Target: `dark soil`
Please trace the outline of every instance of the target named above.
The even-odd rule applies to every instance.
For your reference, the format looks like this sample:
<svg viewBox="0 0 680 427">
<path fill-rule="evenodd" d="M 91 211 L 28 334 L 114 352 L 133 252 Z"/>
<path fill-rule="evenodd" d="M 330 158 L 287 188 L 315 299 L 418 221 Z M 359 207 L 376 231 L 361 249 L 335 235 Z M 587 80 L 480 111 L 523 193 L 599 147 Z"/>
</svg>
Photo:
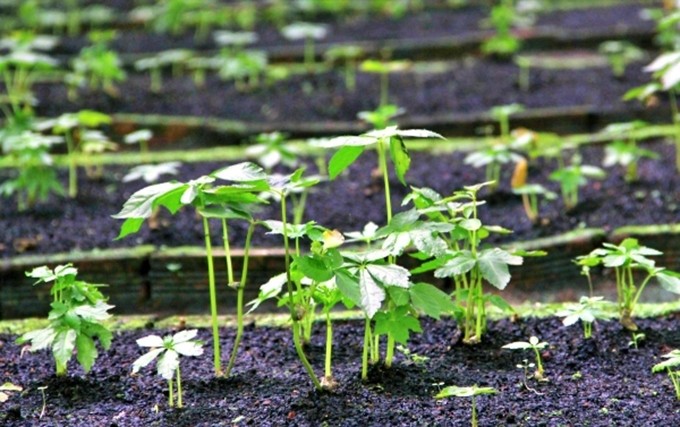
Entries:
<svg viewBox="0 0 680 427">
<path fill-rule="evenodd" d="M 232 82 L 226 82 L 210 75 L 204 87 L 197 88 L 190 77 L 166 78 L 161 92 L 157 94 L 150 92 L 148 75 L 130 74 L 127 81 L 120 85 L 120 96 L 113 98 L 101 92 L 83 92 L 76 103 L 67 100 L 66 87 L 60 84 L 36 84 L 35 91 L 39 104 L 35 112 L 40 116 L 49 117 L 86 108 L 108 113 L 159 114 L 177 116 L 216 117 L 247 122 L 281 124 L 288 127 L 296 123 L 316 123 L 320 125 L 328 121 L 356 122 L 357 112 L 374 110 L 378 107 L 379 93 L 378 75 L 358 73 L 356 91 L 346 89 L 342 75 L 338 72 L 310 75 L 299 75 L 247 92 L 238 91 Z M 631 88 L 649 82 L 649 74 L 642 71 L 643 63 L 630 64 L 624 77 L 616 80 L 608 67 L 593 67 L 575 70 L 531 70 L 531 91 L 521 91 L 517 86 L 518 67 L 512 63 L 469 59 L 449 62 L 451 69 L 443 72 L 411 72 L 395 74 L 390 77 L 390 101 L 406 111 L 399 119 L 430 118 L 455 128 L 455 117 L 484 113 L 494 106 L 519 103 L 530 109 L 580 107 L 585 111 L 603 114 L 624 113 L 630 117 L 645 112 L 639 102 L 622 102 L 621 97 Z M 669 113 L 659 107 L 652 111 L 654 120 L 668 121 Z M 544 128 L 552 123 L 547 121 L 535 125 Z"/>
<path fill-rule="evenodd" d="M 100 181 L 88 180 L 80 170 L 80 192 L 75 200 L 54 197 L 24 213 L 17 213 L 14 200 L 6 199 L 0 206 L 1 253 L 4 258 L 20 253 L 50 253 L 98 248 L 123 247 L 146 243 L 170 246 L 203 245 L 201 224 L 190 210 L 182 211 L 173 218 L 165 211 L 161 217 L 161 227 L 153 231 L 144 226 L 138 234 L 114 242 L 122 221 L 111 218 L 133 192 L 145 186 L 143 182 L 119 183 L 127 169 L 109 167 Z M 500 187 L 495 194 L 481 194 L 489 202 L 480 208 L 480 216 L 486 224 L 498 224 L 516 231 L 504 240 L 525 240 L 568 231 L 583 226 L 610 229 L 626 225 L 680 223 L 680 177 L 674 166 L 675 153 L 673 144 L 656 142 L 645 145 L 660 154 L 659 160 L 641 160 L 639 167 L 639 182 L 625 183 L 621 168 L 611 168 L 605 181 L 592 181 L 580 190 L 581 203 L 571 212 L 566 212 L 561 201 L 543 202 L 540 211 L 542 223 L 534 226 L 525 216 L 520 198 L 511 193 L 509 183 L 512 167 L 505 165 Z M 369 221 L 384 225 L 384 194 L 381 180 L 370 176 L 377 163 L 374 151 L 368 151 L 354 164 L 343 178 L 320 184 L 308 198 L 305 220 L 314 220 L 326 227 L 339 229 L 344 232 L 361 229 Z M 408 185 L 432 187 L 445 196 L 463 186 L 484 181 L 484 171 L 463 164 L 464 153 L 443 155 L 414 152 L 411 169 L 407 175 Z M 218 163 L 184 164 L 176 180 L 187 181 L 226 165 Z M 540 182 L 559 194 L 558 185 L 546 178 L 556 166 L 551 161 L 530 169 L 529 182 Z M 594 146 L 581 149 L 585 164 L 601 165 L 603 148 Z M 398 211 L 402 200 L 409 190 L 391 176 L 392 204 Z M 260 247 L 281 246 L 278 236 L 268 236 L 261 230 L 255 233 L 253 243 Z M 244 239 L 246 223 L 232 220 L 231 244 L 241 245 Z M 273 205 L 263 209 L 257 216 L 262 219 L 280 219 L 279 210 Z M 215 223 L 214 242 L 222 242 Z M 0 179 L 11 172 L 0 170 Z M 61 172 L 61 182 L 66 182 L 65 174 Z M 314 166 L 310 165 L 310 173 L 314 173 Z"/>
<path fill-rule="evenodd" d="M 616 322 L 598 323 L 593 340 L 583 341 L 581 327 L 564 327 L 558 319 L 492 322 L 481 345 L 467 346 L 457 342 L 458 333 L 453 321 L 423 321 L 424 333 L 412 336 L 408 346 L 412 353 L 429 359 L 418 365 L 398 354 L 392 369 L 372 367 L 367 384 L 359 380 L 363 324 L 357 321 L 336 323 L 332 371 L 339 384 L 335 392 L 315 392 L 296 357 L 288 330 L 247 327 L 233 377 L 226 379 L 213 379 L 209 330 L 201 330 L 199 336 L 206 343 L 204 356 L 182 360 L 182 369 L 185 409 L 168 409 L 166 384 L 149 366 L 138 376 L 130 376 L 131 364 L 142 352 L 134 340 L 150 333 L 165 334 L 173 331 L 139 331 L 117 333 L 110 351 L 102 353 L 92 371 L 86 376 L 77 365 L 70 365 L 69 377 L 56 378 L 49 352 L 21 355 L 21 348 L 13 344 L 14 336 L 0 335 L 0 379 L 22 386 L 25 392 L 11 397 L 2 407 L 0 423 L 5 426 L 211 426 L 247 425 L 266 426 L 469 426 L 470 400 L 466 398 L 433 399 L 443 386 L 490 386 L 499 391 L 496 395 L 478 397 L 479 426 L 672 426 L 680 424 L 680 416 L 671 381 L 663 374 L 651 374 L 651 367 L 660 361 L 660 355 L 680 346 L 676 316 L 638 322 L 646 337 L 638 349 L 629 348 L 630 334 Z M 503 344 L 526 339 L 534 334 L 551 345 L 542 353 L 548 382 L 540 383 L 530 377 L 526 382 L 533 391 L 522 386 L 524 372 L 515 366 L 524 359 L 533 359 L 532 354 L 500 349 Z M 322 372 L 324 329 L 319 325 L 306 352 L 317 373 Z M 222 330 L 222 346 L 229 352 L 233 338 L 233 330 Z M 38 388 L 47 386 L 44 418 L 38 418 L 43 404 Z"/>
</svg>

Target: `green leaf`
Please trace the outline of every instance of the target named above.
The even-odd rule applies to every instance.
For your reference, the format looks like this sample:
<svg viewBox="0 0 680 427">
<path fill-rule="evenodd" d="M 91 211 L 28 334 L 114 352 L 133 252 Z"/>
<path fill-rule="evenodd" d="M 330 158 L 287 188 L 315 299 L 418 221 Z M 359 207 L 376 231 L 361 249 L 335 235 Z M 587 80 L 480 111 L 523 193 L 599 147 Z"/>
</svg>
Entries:
<svg viewBox="0 0 680 427">
<path fill-rule="evenodd" d="M 301 272 L 306 276 L 316 282 L 324 282 L 331 279 L 334 275 L 333 271 L 329 270 L 321 257 L 317 255 L 311 254 L 310 255 L 302 256 L 296 259 L 296 262 Z"/>
<path fill-rule="evenodd" d="M 133 363 L 132 373 L 137 373 L 141 368 L 145 367 L 151 363 L 158 355 L 165 351 L 165 348 L 155 348 L 136 359 Z"/>
<path fill-rule="evenodd" d="M 407 289 L 396 287 L 388 287 L 387 292 L 392 303 L 396 306 L 404 306 L 410 303 L 410 295 Z"/>
<path fill-rule="evenodd" d="M 448 294 L 447 294 L 431 284 L 421 282 L 413 285 L 409 290 L 413 307 L 417 310 L 422 312 L 431 317 L 436 319 L 440 318 L 441 314 L 450 313 L 454 310 L 455 306 Z"/>
<path fill-rule="evenodd" d="M 83 305 L 75 307 L 73 310 L 74 313 L 87 321 L 98 322 L 105 320 L 111 317 L 111 314 L 107 313 L 108 310 L 114 308 L 114 306 L 107 304 L 102 301 L 98 301 L 93 305 Z"/>
<path fill-rule="evenodd" d="M 361 293 L 359 283 L 357 279 L 344 269 L 336 270 L 336 285 L 345 298 L 349 300 L 357 306 L 361 306 Z"/>
<path fill-rule="evenodd" d="M 76 338 L 77 359 L 81 366 L 82 366 L 86 373 L 90 371 L 98 355 L 95 345 L 94 341 L 89 337 L 83 334 L 79 334 Z"/>
<path fill-rule="evenodd" d="M 35 351 L 51 347 L 58 332 L 53 327 L 46 327 L 48 328 L 39 329 L 25 333 L 21 337 L 17 339 L 17 344 L 22 344 L 27 342 L 31 343 L 30 351 Z"/>
<path fill-rule="evenodd" d="M 489 303 L 498 308 L 506 312 L 514 313 L 515 311 L 514 309 L 505 299 L 498 295 L 493 294 L 485 295 L 485 298 Z"/>
<path fill-rule="evenodd" d="M 339 175 L 348 167 L 364 152 L 364 146 L 344 146 L 337 151 L 330 159 L 328 167 L 329 178 L 333 180 Z"/>
<path fill-rule="evenodd" d="M 477 263 L 477 261 L 469 250 L 465 250 L 459 252 L 441 267 L 436 270 L 434 274 L 436 278 L 442 278 L 458 276 L 466 273 L 472 269 Z"/>
<path fill-rule="evenodd" d="M 680 294 L 680 274 L 664 270 L 664 271 L 657 273 L 656 277 L 662 287 L 668 291 L 672 292 L 676 294 Z"/>
<path fill-rule="evenodd" d="M 127 218 L 123 223 L 120 230 L 119 234 L 116 238 L 116 240 L 122 239 L 128 235 L 137 233 L 143 224 L 145 220 L 144 218 Z"/>
<path fill-rule="evenodd" d="M 533 347 L 530 343 L 526 342 L 514 342 L 502 346 L 502 348 L 506 349 L 517 350 L 521 350 L 532 349 Z"/>
<path fill-rule="evenodd" d="M 373 278 L 371 274 L 365 269 L 361 269 L 359 272 L 359 276 L 360 304 L 359 304 L 366 314 L 368 318 L 373 318 L 376 312 L 380 309 L 382 302 L 386 297 L 384 289 L 379 286 Z"/>
<path fill-rule="evenodd" d="M 52 346 L 52 351 L 57 367 L 57 372 L 65 372 L 68 361 L 71 359 L 75 347 L 76 335 L 76 331 L 70 329 L 59 331 L 54 339 Z"/>
<path fill-rule="evenodd" d="M 406 269 L 398 265 L 383 265 L 371 264 L 366 266 L 366 270 L 377 280 L 387 286 L 394 286 L 404 288 L 408 288 L 410 285 L 409 278 L 411 273 Z"/>
<path fill-rule="evenodd" d="M 251 162 L 243 162 L 220 169 L 212 173 L 211 175 L 219 179 L 237 182 L 243 182 L 265 180 L 267 176 L 266 172 L 259 166 Z"/>
<path fill-rule="evenodd" d="M 380 312 L 375 315 L 375 324 L 374 333 L 380 335 L 391 335 L 397 343 L 403 344 L 407 344 L 410 333 L 410 331 L 419 332 L 423 331 L 417 318 L 411 316 L 408 312 L 407 307 L 400 307 L 389 312 Z"/>
<path fill-rule="evenodd" d="M 395 172 L 400 182 L 404 185 L 406 185 L 405 176 L 410 167 L 411 160 L 407 149 L 401 137 L 392 137 L 390 140 L 390 151 L 391 157 L 395 166 Z"/>
<path fill-rule="evenodd" d="M 511 277 L 508 269 L 508 265 L 521 265 L 523 261 L 521 257 L 513 255 L 505 251 L 498 248 L 484 251 L 478 259 L 479 267 L 483 277 L 491 284 L 501 290 L 505 288 L 509 282 Z"/>
<path fill-rule="evenodd" d="M 497 393 L 497 391 L 490 387 L 479 387 L 475 385 L 470 387 L 448 386 L 441 390 L 441 391 L 434 397 L 438 399 L 452 397 L 470 397 L 478 395 L 493 394 Z"/>
<path fill-rule="evenodd" d="M 174 191 L 186 186 L 186 184 L 174 182 L 155 184 L 141 189 L 134 193 L 124 204 L 122 210 L 111 217 L 119 219 L 138 218 L 146 218 L 150 217 L 153 211 L 155 201 L 161 197 L 171 193 Z"/>
<path fill-rule="evenodd" d="M 176 370 L 179 365 L 179 356 L 177 352 L 170 349 L 166 349 L 164 353 L 160 357 L 157 363 L 157 371 L 160 376 L 167 380 L 171 380 Z"/>
</svg>

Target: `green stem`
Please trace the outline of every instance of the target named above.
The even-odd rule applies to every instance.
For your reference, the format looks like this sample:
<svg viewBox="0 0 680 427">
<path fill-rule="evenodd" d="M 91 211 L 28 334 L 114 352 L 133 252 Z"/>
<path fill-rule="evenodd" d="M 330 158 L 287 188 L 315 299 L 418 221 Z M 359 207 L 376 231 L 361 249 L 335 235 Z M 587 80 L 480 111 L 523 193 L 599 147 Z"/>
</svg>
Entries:
<svg viewBox="0 0 680 427">
<path fill-rule="evenodd" d="M 309 37 L 305 39 L 304 52 L 304 62 L 307 67 L 311 68 L 314 63 L 315 57 L 315 46 L 313 38 Z"/>
<path fill-rule="evenodd" d="M 671 105 L 673 117 L 672 118 L 672 122 L 674 123 L 676 132 L 675 133 L 676 159 L 676 167 L 679 172 L 680 170 L 680 118 L 678 114 L 678 108 L 676 92 L 674 88 L 671 88 L 669 92 L 670 94 Z"/>
<path fill-rule="evenodd" d="M 288 237 L 287 228 L 286 198 L 284 194 L 281 194 L 281 215 L 283 226 L 283 233 L 285 257 L 286 281 L 289 297 L 289 308 L 292 322 L 293 338 L 294 345 L 298 356 L 306 371 L 310 377 L 316 390 L 321 390 L 322 386 L 315 374 L 312 367 L 303 351 L 300 336 L 299 320 L 296 311 L 293 298 L 293 290 L 291 282 L 290 265 L 289 241 Z"/>
<path fill-rule="evenodd" d="M 631 316 L 633 311 L 633 310 L 637 303 L 645 287 L 649 282 L 652 277 L 654 277 L 654 275 L 652 274 L 648 274 L 648 275 L 640 286 L 632 302 L 631 307 Z"/>
<path fill-rule="evenodd" d="M 381 107 L 387 105 L 389 101 L 388 102 L 389 79 L 389 73 L 380 73 L 380 95 L 379 106 Z"/>
<path fill-rule="evenodd" d="M 255 222 L 251 222 L 248 229 L 245 243 L 241 279 L 237 291 L 237 331 L 232 350 L 225 375 L 228 377 L 235 364 L 237 354 L 244 330 L 243 308 L 244 292 L 246 286 L 247 280 L 250 247 L 252 235 L 254 231 L 256 223 Z"/>
<path fill-rule="evenodd" d="M 181 379 L 179 363 L 176 370 L 177 395 L 177 405 L 178 409 L 183 407 L 182 392 Z"/>
<path fill-rule="evenodd" d="M 389 369 L 392 365 L 394 354 L 395 344 L 395 340 L 392 334 L 388 332 L 387 337 L 387 343 L 385 359 L 385 366 Z"/>
<path fill-rule="evenodd" d="M 326 338 L 325 361 L 325 377 L 328 379 L 332 378 L 332 364 L 331 366 L 332 357 L 333 335 L 332 324 L 329 310 L 326 310 Z"/>
<path fill-rule="evenodd" d="M 542 364 L 540 352 L 538 348 L 537 347 L 533 347 L 536 359 L 537 370 L 539 377 L 543 377 L 544 369 Z"/>
<path fill-rule="evenodd" d="M 219 332 L 217 314 L 217 303 L 214 268 L 210 235 L 209 223 L 207 217 L 203 217 L 203 224 L 206 252 L 208 271 L 211 318 L 213 338 L 214 364 L 215 375 L 218 376 L 222 375 L 220 351 Z"/>
<path fill-rule="evenodd" d="M 228 234 L 228 226 L 227 221 L 224 217 L 221 220 L 223 235 L 223 242 L 225 254 L 226 267 L 227 271 L 227 285 L 230 286 L 235 283 L 233 269 L 232 259 Z"/>
<path fill-rule="evenodd" d="M 477 413 L 476 406 L 476 400 L 475 396 L 472 396 L 472 407 L 471 422 L 471 426 L 474 427 L 478 427 Z"/>
<path fill-rule="evenodd" d="M 379 166 L 383 176 L 385 196 L 386 211 L 387 219 L 387 223 L 389 224 L 392 218 L 392 211 L 390 191 L 389 180 L 389 175 L 387 167 L 387 163 L 385 151 L 384 143 L 381 138 L 378 142 L 378 146 Z"/>
<path fill-rule="evenodd" d="M 366 381 L 368 370 L 369 349 L 371 346 L 371 341 L 370 320 L 367 316 L 365 319 L 364 340 L 363 344 L 362 361 L 362 368 L 361 379 Z"/>
<path fill-rule="evenodd" d="M 168 403 L 169 407 L 173 407 L 174 405 L 173 383 L 173 380 L 171 379 L 169 380 L 168 381 L 168 392 L 169 398 Z"/>
<path fill-rule="evenodd" d="M 68 155 L 69 163 L 69 182 L 68 193 L 70 198 L 75 198 L 77 194 L 77 166 L 75 157 L 76 151 L 75 143 L 73 138 L 72 131 L 65 131 L 65 139 L 67 146 Z"/>
</svg>

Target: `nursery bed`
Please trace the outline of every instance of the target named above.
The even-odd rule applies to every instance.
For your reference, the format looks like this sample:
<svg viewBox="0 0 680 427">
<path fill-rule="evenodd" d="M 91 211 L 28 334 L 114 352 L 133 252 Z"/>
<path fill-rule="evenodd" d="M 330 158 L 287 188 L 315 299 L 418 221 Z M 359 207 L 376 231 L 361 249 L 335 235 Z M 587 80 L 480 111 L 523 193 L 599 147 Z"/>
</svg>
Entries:
<svg viewBox="0 0 680 427">
<path fill-rule="evenodd" d="M 424 333 L 412 335 L 408 347 L 413 354 L 427 359 L 418 363 L 397 353 L 395 365 L 389 370 L 377 366 L 371 367 L 367 384 L 359 380 L 363 324 L 358 321 L 336 321 L 333 367 L 339 385 L 335 392 L 315 392 L 295 356 L 289 330 L 265 327 L 247 327 L 233 377 L 226 379 L 214 379 L 209 357 L 190 358 L 182 362 L 185 409 L 167 409 L 166 383 L 148 367 L 135 377 L 130 375 L 132 362 L 143 353 L 134 340 L 150 333 L 165 334 L 168 330 L 142 330 L 116 333 L 111 351 L 103 352 L 89 376 L 71 364 L 70 377 L 55 378 L 49 352 L 21 355 L 21 347 L 11 344 L 16 336 L 0 334 L 0 356 L 2 379 L 24 387 L 24 393 L 12 395 L 0 413 L 0 422 L 9 427 L 61 425 L 78 426 L 217 426 L 240 425 L 277 426 L 386 426 L 469 426 L 470 402 L 466 397 L 435 401 L 434 395 L 447 385 L 495 387 L 499 394 L 478 397 L 479 426 L 668 426 L 680 424 L 680 416 L 672 386 L 665 374 L 651 374 L 651 367 L 661 360 L 659 356 L 680 345 L 676 314 L 637 322 L 646 336 L 637 350 L 629 346 L 631 335 L 616 322 L 599 322 L 594 330 L 594 339 L 584 341 L 580 326 L 564 327 L 557 318 L 492 321 L 482 344 L 475 346 L 462 345 L 452 320 L 435 321 L 423 320 Z M 550 347 L 542 352 L 548 383 L 527 379 L 532 392 L 521 385 L 524 372 L 515 366 L 533 355 L 499 348 L 506 343 L 526 339 L 533 334 L 550 343 Z M 306 352 L 318 373 L 323 363 L 323 328 L 319 325 Z M 222 330 L 222 343 L 228 351 L 233 337 L 233 329 Z M 209 355 L 209 331 L 201 328 L 199 334 Z M 45 416 L 39 417 L 43 403 L 38 387 L 46 387 Z"/>
</svg>

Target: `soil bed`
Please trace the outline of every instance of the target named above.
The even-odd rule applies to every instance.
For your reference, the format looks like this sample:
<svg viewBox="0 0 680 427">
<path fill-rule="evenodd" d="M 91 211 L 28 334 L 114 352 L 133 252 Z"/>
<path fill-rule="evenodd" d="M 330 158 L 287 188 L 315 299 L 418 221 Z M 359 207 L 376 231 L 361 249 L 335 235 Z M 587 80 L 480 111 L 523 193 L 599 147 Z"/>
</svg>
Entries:
<svg viewBox="0 0 680 427">
<path fill-rule="evenodd" d="M 3 380 L 22 386 L 25 391 L 3 404 L 0 421 L 5 426 L 195 426 L 262 425 L 316 426 L 320 425 L 413 426 L 469 426 L 470 400 L 458 398 L 438 401 L 432 397 L 445 385 L 494 387 L 500 394 L 478 397 L 480 426 L 643 426 L 678 425 L 680 416 L 672 385 L 664 374 L 651 374 L 651 367 L 661 360 L 658 356 L 680 346 L 676 315 L 638 322 L 646 337 L 637 350 L 629 347 L 630 335 L 616 322 L 598 322 L 593 340 L 583 341 L 581 327 L 563 327 L 558 318 L 491 322 L 483 343 L 473 347 L 460 344 L 454 321 L 423 321 L 424 333 L 413 335 L 408 346 L 412 353 L 429 359 L 418 365 L 398 354 L 393 369 L 372 367 L 366 385 L 359 380 L 363 323 L 356 321 L 337 322 L 335 327 L 334 374 L 340 386 L 333 393 L 315 392 L 298 361 L 287 329 L 247 327 L 234 375 L 228 379 L 213 379 L 210 357 L 190 358 L 182 362 L 185 409 L 167 409 L 166 383 L 148 367 L 137 377 L 130 376 L 131 364 L 142 352 L 134 340 L 150 333 L 164 334 L 172 331 L 138 331 L 117 333 L 111 350 L 101 354 L 92 372 L 85 377 L 79 367 L 70 366 L 70 377 L 55 378 L 49 352 L 21 355 L 21 348 L 12 343 L 16 336 L 0 335 L 0 357 Z M 542 354 L 549 383 L 526 380 L 535 392 L 522 387 L 523 371 L 515 367 L 531 354 L 500 349 L 503 344 L 525 339 L 534 334 L 551 344 Z M 323 362 L 323 329 L 319 325 L 306 352 L 318 373 Z M 205 343 L 205 354 L 211 354 L 209 330 L 200 330 L 199 336 Z M 42 400 L 38 387 L 47 386 L 45 416 L 40 420 Z M 222 331 L 222 344 L 229 350 L 234 330 Z"/>
<path fill-rule="evenodd" d="M 160 229 L 152 230 L 145 226 L 137 235 L 115 241 L 121 222 L 110 217 L 121 209 L 130 194 L 147 185 L 140 181 L 123 184 L 119 181 L 127 170 L 121 167 L 108 167 L 101 181 L 90 181 L 80 172 L 80 191 L 75 201 L 53 196 L 47 201 L 22 214 L 17 213 L 14 199 L 8 199 L 0 205 L 0 227 L 3 231 L 0 253 L 3 258 L 23 253 L 51 253 L 150 244 L 170 246 L 202 245 L 203 239 L 201 224 L 190 210 L 183 210 L 173 218 L 163 211 Z M 580 203 L 572 212 L 566 212 L 561 200 L 542 203 L 540 214 L 544 221 L 539 225 L 533 225 L 525 216 L 520 197 L 511 193 L 509 186 L 511 167 L 504 166 L 500 188 L 496 194 L 481 194 L 488 204 L 480 208 L 480 217 L 486 224 L 498 224 L 514 230 L 514 234 L 504 237 L 505 241 L 525 240 L 562 233 L 582 226 L 604 228 L 606 232 L 627 225 L 680 223 L 680 175 L 676 172 L 674 146 L 666 143 L 656 142 L 643 145 L 659 153 L 659 160 L 642 160 L 639 165 L 639 182 L 625 183 L 621 168 L 610 168 L 605 181 L 592 181 L 580 190 Z M 373 151 L 364 154 L 348 171 L 347 177 L 320 184 L 308 198 L 305 220 L 314 220 L 321 225 L 346 232 L 361 229 L 369 221 L 384 225 L 383 189 L 381 180 L 371 178 L 370 171 L 378 164 Z M 412 166 L 407 176 L 408 185 L 431 187 L 444 195 L 468 185 L 484 181 L 484 171 L 463 164 L 465 153 L 439 154 L 412 152 Z M 183 164 L 179 176 L 167 178 L 186 181 L 211 172 L 226 163 Z M 529 171 L 529 181 L 542 183 L 555 192 L 559 192 L 558 185 L 546 178 L 556 165 L 544 162 Z M 603 151 L 601 146 L 581 147 L 584 164 L 601 165 Z M 391 176 L 392 204 L 397 210 L 409 190 Z M 254 234 L 253 244 L 260 247 L 282 246 L 279 237 L 266 235 L 261 230 Z M 240 246 L 245 238 L 245 223 L 232 220 L 232 245 Z M 264 208 L 257 216 L 262 219 L 279 219 L 278 207 L 271 205 Z M 214 242 L 221 242 L 217 226 L 214 226 Z M 12 171 L 0 170 L 0 177 L 8 176 Z M 60 181 L 66 182 L 65 172 L 61 172 Z M 310 165 L 310 173 L 314 173 L 314 166 Z"/>
</svg>

